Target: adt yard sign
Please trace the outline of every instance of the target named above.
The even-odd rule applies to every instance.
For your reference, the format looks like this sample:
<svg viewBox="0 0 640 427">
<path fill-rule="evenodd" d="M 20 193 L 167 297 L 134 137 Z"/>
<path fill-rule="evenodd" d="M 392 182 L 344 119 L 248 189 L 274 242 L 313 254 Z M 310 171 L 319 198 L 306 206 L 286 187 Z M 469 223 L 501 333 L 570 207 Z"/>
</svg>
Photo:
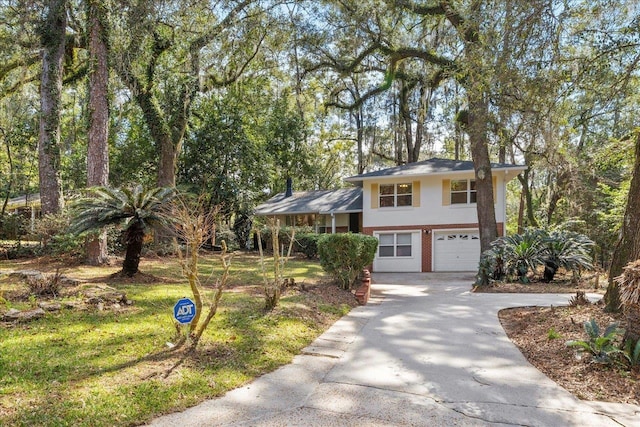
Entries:
<svg viewBox="0 0 640 427">
<path fill-rule="evenodd" d="M 183 298 L 176 303 L 174 307 L 174 318 L 181 324 L 187 324 L 191 322 L 194 318 L 196 314 L 196 308 L 195 304 L 191 299 L 187 298 Z"/>
</svg>

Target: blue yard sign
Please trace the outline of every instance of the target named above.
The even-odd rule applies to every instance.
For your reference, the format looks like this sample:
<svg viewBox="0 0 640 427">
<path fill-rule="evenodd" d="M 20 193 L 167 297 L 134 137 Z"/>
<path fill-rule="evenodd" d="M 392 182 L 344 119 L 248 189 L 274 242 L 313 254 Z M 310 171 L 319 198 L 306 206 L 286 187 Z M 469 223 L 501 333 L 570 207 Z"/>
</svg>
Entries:
<svg viewBox="0 0 640 427">
<path fill-rule="evenodd" d="M 176 303 L 174 307 L 174 318 L 181 324 L 187 324 L 191 322 L 194 318 L 196 314 L 196 308 L 195 304 L 191 299 L 187 298 L 183 298 Z"/>
</svg>

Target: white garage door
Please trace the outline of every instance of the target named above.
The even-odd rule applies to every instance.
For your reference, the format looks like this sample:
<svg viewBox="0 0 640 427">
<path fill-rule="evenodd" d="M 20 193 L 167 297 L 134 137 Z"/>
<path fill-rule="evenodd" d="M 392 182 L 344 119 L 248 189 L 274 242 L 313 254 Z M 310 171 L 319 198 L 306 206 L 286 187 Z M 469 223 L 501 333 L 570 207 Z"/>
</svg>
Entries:
<svg viewBox="0 0 640 427">
<path fill-rule="evenodd" d="M 480 254 L 480 244 L 479 233 L 476 229 L 472 231 L 458 231 L 438 232 L 434 233 L 435 242 L 434 247 L 434 271 L 477 271 Z"/>
<path fill-rule="evenodd" d="M 379 241 L 378 250 L 374 259 L 373 266 L 374 272 L 420 272 L 422 268 L 421 255 L 421 231 L 383 232 L 375 232 L 374 235 Z"/>
</svg>

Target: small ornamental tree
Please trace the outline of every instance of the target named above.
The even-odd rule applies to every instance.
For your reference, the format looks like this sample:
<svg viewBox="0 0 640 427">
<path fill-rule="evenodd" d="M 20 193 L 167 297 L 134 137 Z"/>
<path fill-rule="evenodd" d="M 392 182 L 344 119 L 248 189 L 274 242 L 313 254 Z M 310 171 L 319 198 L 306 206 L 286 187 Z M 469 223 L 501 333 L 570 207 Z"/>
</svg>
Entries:
<svg viewBox="0 0 640 427">
<path fill-rule="evenodd" d="M 341 233 L 339 234 L 325 234 L 318 239 L 318 253 L 322 267 L 327 272 L 339 283 L 340 287 L 346 290 L 350 289 L 361 271 L 364 268 L 372 263 L 378 246 L 378 240 L 374 237 L 362 234 Z"/>
<path fill-rule="evenodd" d="M 179 346 L 190 340 L 190 348 L 195 349 L 202 335 L 216 314 L 223 292 L 227 286 L 232 255 L 227 252 L 227 246 L 225 240 L 221 241 L 222 250 L 219 257 L 221 262 L 222 272 L 213 285 L 213 295 L 207 295 L 198 269 L 199 261 L 199 253 L 204 244 L 215 236 L 217 209 L 206 209 L 203 197 L 194 202 L 180 196 L 172 211 L 175 218 L 175 233 L 177 237 L 174 241 L 183 275 L 188 281 L 196 309 L 196 314 L 189 326 L 188 336 L 181 336 L 176 346 Z M 203 317 L 203 310 L 206 304 L 208 311 Z M 178 245 L 178 238 L 182 244 Z"/>
<path fill-rule="evenodd" d="M 287 262 L 290 258 L 295 238 L 295 228 L 290 229 L 292 235 L 288 235 L 281 229 L 279 220 L 274 220 L 268 219 L 266 228 L 271 239 L 273 251 L 273 258 L 272 260 L 273 272 L 272 276 L 267 273 L 265 258 L 262 247 L 262 234 L 258 228 L 256 232 L 258 240 L 258 245 L 260 256 L 260 263 L 264 286 L 265 302 L 265 310 L 270 311 L 274 309 L 279 303 L 281 295 L 285 290 L 288 282 L 285 278 L 285 267 Z M 281 243 L 280 239 L 285 236 L 281 241 L 286 241 L 288 244 Z M 285 255 L 285 247 L 288 248 Z"/>
<path fill-rule="evenodd" d="M 107 226 L 125 224 L 124 241 L 127 248 L 120 275 L 131 277 L 138 273 L 144 238 L 151 229 L 167 227 L 172 221 L 168 208 L 176 193 L 173 188 L 159 188 L 144 190 L 141 186 L 137 186 L 132 189 L 125 188 L 117 189 L 106 187 L 95 187 L 89 190 L 88 196 L 74 201 L 71 207 L 72 211 L 70 229 L 71 233 L 78 234 L 92 230 L 102 230 Z"/>
</svg>

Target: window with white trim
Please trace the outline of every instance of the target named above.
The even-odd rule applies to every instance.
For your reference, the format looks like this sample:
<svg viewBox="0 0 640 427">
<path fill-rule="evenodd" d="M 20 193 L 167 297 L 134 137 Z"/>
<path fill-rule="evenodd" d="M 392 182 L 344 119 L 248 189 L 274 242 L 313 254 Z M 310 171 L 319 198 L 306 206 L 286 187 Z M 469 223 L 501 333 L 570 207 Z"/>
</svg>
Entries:
<svg viewBox="0 0 640 427">
<path fill-rule="evenodd" d="M 385 233 L 378 236 L 379 240 L 378 253 L 379 257 L 412 257 L 412 238 L 411 233 Z"/>
<path fill-rule="evenodd" d="M 380 184 L 379 189 L 379 207 L 393 207 L 412 206 L 412 183 L 400 183 L 398 184 Z"/>
<path fill-rule="evenodd" d="M 473 179 L 465 179 L 461 180 L 451 180 L 451 187 L 450 196 L 451 204 L 471 204 L 476 203 L 476 194 L 477 196 L 476 187 L 476 181 Z"/>
</svg>

